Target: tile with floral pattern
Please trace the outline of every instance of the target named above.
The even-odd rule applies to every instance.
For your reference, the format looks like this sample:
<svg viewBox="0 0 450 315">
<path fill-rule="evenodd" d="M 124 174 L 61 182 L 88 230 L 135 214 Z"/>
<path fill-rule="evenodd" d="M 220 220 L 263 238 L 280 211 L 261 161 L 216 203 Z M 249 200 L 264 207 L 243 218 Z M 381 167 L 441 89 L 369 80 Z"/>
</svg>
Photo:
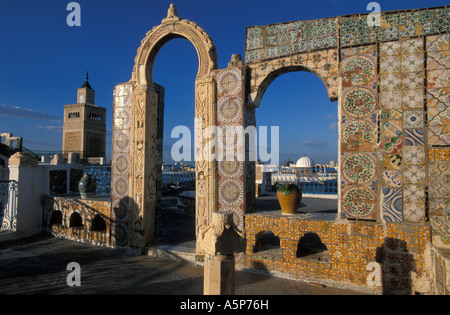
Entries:
<svg viewBox="0 0 450 315">
<path fill-rule="evenodd" d="M 430 198 L 442 198 L 446 199 L 450 198 L 450 161 L 433 161 L 429 166 L 429 192 Z"/>
<path fill-rule="evenodd" d="M 404 182 L 407 184 L 423 184 L 425 179 L 425 169 L 424 165 L 406 165 L 404 171 Z"/>
<path fill-rule="evenodd" d="M 405 220 L 411 222 L 424 222 L 426 218 L 425 215 L 425 204 L 426 203 L 423 202 L 419 203 L 404 203 L 403 206 L 403 215 Z"/>
<path fill-rule="evenodd" d="M 423 146 L 409 146 L 405 147 L 403 152 L 406 164 L 424 164 L 425 162 L 425 151 Z"/>
<path fill-rule="evenodd" d="M 420 203 L 425 202 L 425 191 L 424 186 L 420 185 L 405 185 L 404 188 L 403 192 L 404 196 L 404 202 L 411 203 Z"/>
<path fill-rule="evenodd" d="M 414 109 L 423 109 L 424 98 L 424 94 L 423 89 L 412 89 L 408 90 L 404 90 L 402 93 L 402 106 L 403 108 Z"/>
</svg>

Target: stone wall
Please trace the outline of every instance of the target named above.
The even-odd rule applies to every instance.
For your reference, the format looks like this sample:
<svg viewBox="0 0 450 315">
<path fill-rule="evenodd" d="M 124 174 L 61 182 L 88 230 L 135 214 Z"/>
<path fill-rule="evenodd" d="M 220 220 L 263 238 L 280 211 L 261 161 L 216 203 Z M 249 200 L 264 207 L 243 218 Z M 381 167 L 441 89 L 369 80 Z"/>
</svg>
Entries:
<svg viewBox="0 0 450 315">
<path fill-rule="evenodd" d="M 383 224 L 372 222 L 350 221 L 337 221 L 330 217 L 310 217 L 301 214 L 289 216 L 283 215 L 277 210 L 246 215 L 246 229 L 247 245 L 245 254 L 238 259 L 238 263 L 241 267 L 258 269 L 284 276 L 341 287 L 348 286 L 374 293 L 399 294 L 430 293 L 431 285 L 432 264 L 430 258 L 430 228 L 427 224 L 409 225 L 391 223 Z M 264 231 L 273 233 L 279 240 L 279 248 L 264 249 L 261 238 Z M 325 246 L 318 247 L 316 242 L 315 246 L 299 245 L 306 234 L 316 235 Z M 314 246 L 318 253 L 314 254 Z"/>
<path fill-rule="evenodd" d="M 96 198 L 87 200 L 75 197 L 52 197 L 47 195 L 43 195 L 43 216 L 42 229 L 50 233 L 54 236 L 89 244 L 109 247 L 113 246 L 111 233 L 113 222 L 111 212 L 111 200 Z"/>
</svg>

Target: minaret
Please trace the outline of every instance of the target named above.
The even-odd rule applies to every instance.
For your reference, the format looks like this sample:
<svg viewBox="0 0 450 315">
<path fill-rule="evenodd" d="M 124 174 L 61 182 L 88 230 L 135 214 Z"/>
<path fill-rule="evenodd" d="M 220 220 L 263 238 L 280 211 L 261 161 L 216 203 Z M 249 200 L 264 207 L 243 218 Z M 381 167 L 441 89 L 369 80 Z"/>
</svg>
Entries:
<svg viewBox="0 0 450 315">
<path fill-rule="evenodd" d="M 88 72 L 86 72 L 86 80 L 82 86 L 82 87 L 78 89 L 77 94 L 77 103 L 80 104 L 85 103 L 94 105 L 95 103 L 95 92 L 92 88 L 88 81 L 89 77 L 88 76 Z"/>
<path fill-rule="evenodd" d="M 71 152 L 79 153 L 81 158 L 104 158 L 106 151 L 106 108 L 95 105 L 95 90 L 93 90 L 89 82 L 88 72 L 86 72 L 86 79 L 83 85 L 77 91 L 77 104 L 64 105 L 63 143 L 62 147 L 64 158 Z"/>
</svg>

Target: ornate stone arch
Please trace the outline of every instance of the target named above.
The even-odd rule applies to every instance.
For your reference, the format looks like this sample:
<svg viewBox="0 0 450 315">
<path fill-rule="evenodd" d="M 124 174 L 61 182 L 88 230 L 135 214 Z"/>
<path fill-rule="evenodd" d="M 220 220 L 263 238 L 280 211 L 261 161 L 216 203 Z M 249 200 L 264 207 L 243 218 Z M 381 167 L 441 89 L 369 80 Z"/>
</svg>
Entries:
<svg viewBox="0 0 450 315">
<path fill-rule="evenodd" d="M 193 44 L 197 52 L 199 60 L 199 66 L 197 78 L 208 76 L 211 71 L 217 68 L 217 58 L 216 49 L 212 40 L 206 32 L 194 22 L 188 20 L 182 19 L 175 15 L 170 16 L 168 13 L 168 17 L 162 20 L 162 24 L 155 27 L 147 33 L 145 38 L 141 41 L 141 45 L 138 49 L 135 59 L 135 65 L 133 70 L 132 81 L 134 81 L 139 85 L 146 85 L 153 82 L 152 73 L 153 64 L 160 49 L 170 40 L 176 38 L 185 38 Z"/>
<path fill-rule="evenodd" d="M 322 50 L 294 55 L 287 57 L 263 61 L 257 63 L 249 64 L 250 74 L 250 92 L 247 96 L 247 100 L 249 105 L 254 107 L 258 107 L 267 88 L 277 77 L 285 73 L 297 71 L 306 71 L 314 74 L 321 79 L 327 89 L 328 95 L 331 101 L 336 101 L 338 97 L 338 82 L 337 84 L 339 62 L 337 49 L 325 49 Z"/>
<path fill-rule="evenodd" d="M 125 201 L 127 215 L 116 221 L 116 227 L 122 231 L 128 225 L 127 243 L 133 247 L 143 248 L 155 242 L 158 236 L 160 217 L 162 170 L 162 128 L 164 99 L 164 88 L 153 82 L 152 71 L 156 56 L 164 44 L 175 38 L 185 38 L 193 44 L 198 54 L 199 66 L 195 84 L 195 113 L 196 123 L 201 123 L 201 132 L 209 126 L 216 125 L 216 82 L 210 73 L 217 68 L 217 58 L 215 46 L 206 32 L 195 23 L 178 17 L 175 8 L 172 4 L 166 17 L 162 20 L 161 25 L 155 27 L 145 35 L 137 52 L 131 80 L 127 83 L 119 84 L 115 90 L 114 126 L 113 149 L 116 143 L 118 148 L 117 154 L 113 151 L 112 164 L 117 159 L 117 177 L 113 172 L 112 183 L 112 202 L 120 213 L 124 213 L 120 206 Z M 196 229 L 197 235 L 201 228 L 209 225 L 212 213 L 217 209 L 217 167 L 215 162 L 208 158 L 209 153 L 201 149 L 208 139 L 199 141 L 196 134 L 196 152 L 201 152 L 202 156 L 197 156 L 196 167 Z M 121 117 L 128 111 L 130 119 L 129 129 L 125 128 Z M 120 245 L 125 243 L 125 239 L 121 233 Z M 128 157 L 127 167 L 122 166 Z"/>
</svg>

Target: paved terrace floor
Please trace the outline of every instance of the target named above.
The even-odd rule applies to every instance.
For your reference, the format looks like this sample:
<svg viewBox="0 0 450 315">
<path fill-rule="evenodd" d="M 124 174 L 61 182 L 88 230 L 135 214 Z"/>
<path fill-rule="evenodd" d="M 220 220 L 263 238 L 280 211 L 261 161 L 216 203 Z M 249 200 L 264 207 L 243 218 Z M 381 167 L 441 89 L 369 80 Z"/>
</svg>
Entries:
<svg viewBox="0 0 450 315">
<path fill-rule="evenodd" d="M 0 294 L 115 294 L 128 295 L 132 294 L 161 295 L 203 295 L 203 267 L 200 263 L 182 259 L 170 259 L 168 255 L 141 255 L 128 251 L 88 245 L 43 234 L 24 239 L 0 243 Z M 235 285 L 236 295 L 362 295 L 363 293 L 348 289 L 341 289 L 294 280 L 273 277 L 269 275 L 237 271 Z M 193 238 L 194 218 L 176 209 L 176 195 L 170 194 L 164 198 L 163 223 L 163 234 L 159 245 L 174 249 L 184 243 L 192 244 Z M 70 262 L 77 262 L 81 269 L 81 286 L 68 286 L 66 280 L 71 271 L 66 268 Z M 263 207 L 273 208 L 274 199 L 268 197 L 257 202 Z M 324 200 L 321 209 L 328 212 L 336 201 Z M 305 198 L 303 204 L 321 203 L 317 200 L 310 200 Z"/>
<path fill-rule="evenodd" d="M 130 294 L 163 295 L 203 295 L 203 266 L 198 264 L 183 260 L 174 260 L 161 257 L 152 257 L 115 249 L 93 246 L 42 234 L 21 240 L 5 242 L 0 245 L 0 294 L 117 294 L 126 295 Z M 345 289 L 340 289 L 293 280 L 289 280 L 265 275 L 241 271 L 236 271 L 236 295 L 359 295 L 363 293 Z M 66 280 L 72 270 L 67 271 L 67 265 L 71 262 L 77 262 L 80 266 L 80 286 L 68 286 Z"/>
</svg>

